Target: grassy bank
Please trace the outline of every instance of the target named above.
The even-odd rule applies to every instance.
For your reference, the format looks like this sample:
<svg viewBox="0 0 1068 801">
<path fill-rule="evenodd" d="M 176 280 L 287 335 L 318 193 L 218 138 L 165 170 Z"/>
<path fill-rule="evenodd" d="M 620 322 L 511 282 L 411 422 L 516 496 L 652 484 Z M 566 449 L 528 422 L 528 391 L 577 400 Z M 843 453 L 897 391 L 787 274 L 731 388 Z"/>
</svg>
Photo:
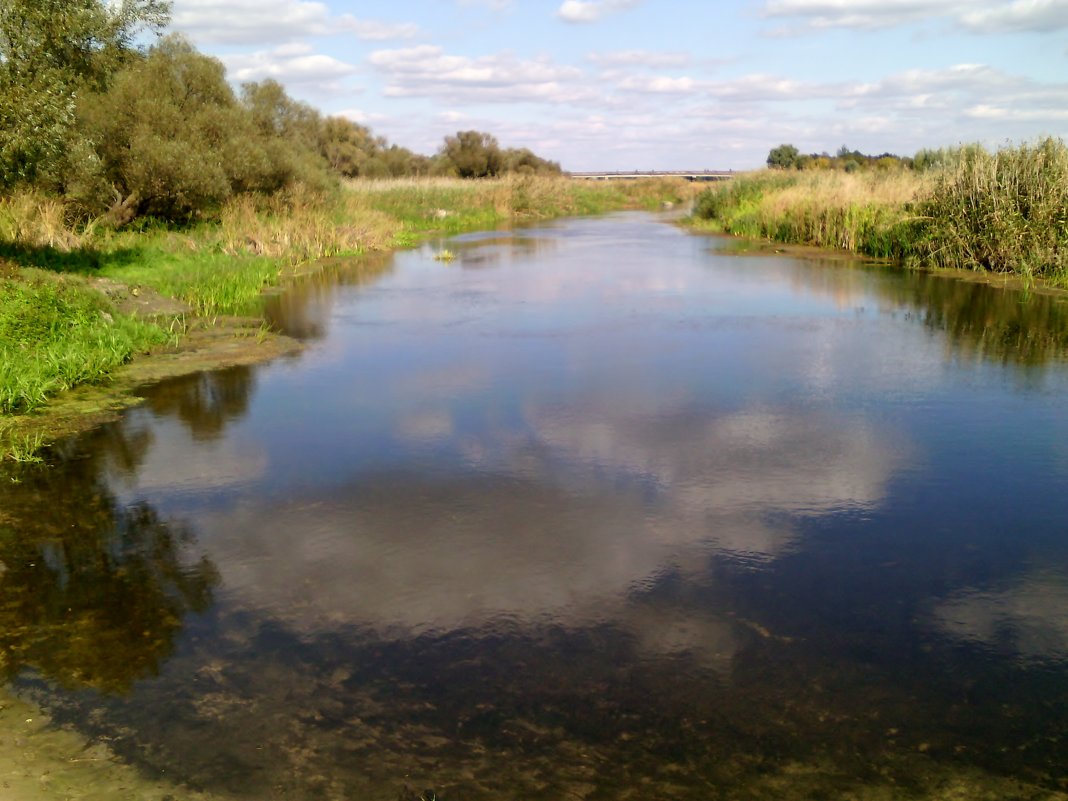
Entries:
<svg viewBox="0 0 1068 801">
<path fill-rule="evenodd" d="M 221 208 L 216 220 L 182 228 L 148 224 L 117 231 L 94 223 L 70 226 L 62 202 L 33 192 L 0 199 L 0 458 L 30 458 L 38 439 L 12 438 L 12 417 L 33 412 L 58 393 L 82 383 L 106 381 L 115 370 L 139 354 L 173 347 L 187 329 L 229 315 L 260 316 L 262 290 L 283 282 L 289 272 L 308 270 L 318 260 L 332 255 L 353 255 L 413 245 L 427 237 L 572 215 L 598 213 L 627 208 L 657 208 L 664 200 L 681 201 L 691 190 L 685 182 L 653 181 L 589 183 L 560 178 L 513 176 L 496 180 L 421 179 L 351 182 L 340 192 L 323 196 L 299 190 L 266 198 L 238 197 Z M 171 302 L 155 305 L 133 302 L 150 294 Z"/>
<path fill-rule="evenodd" d="M 79 384 L 100 379 L 128 360 L 133 354 L 167 342 L 168 332 L 161 326 L 122 315 L 113 314 L 105 298 L 88 287 L 84 280 L 58 280 L 42 271 L 28 270 L 18 277 L 0 278 L 0 414 L 9 415 L 31 410 L 39 406 L 50 396 Z"/>
<path fill-rule="evenodd" d="M 764 171 L 742 176 L 702 193 L 696 201 L 694 217 L 713 229 L 740 236 L 832 248 L 883 258 L 899 256 L 910 247 L 915 219 L 910 207 L 924 191 L 929 179 L 906 171 L 858 173 L 820 171 L 802 172 Z"/>
<path fill-rule="evenodd" d="M 895 259 L 918 265 L 1019 274 L 1027 279 L 1039 277 L 1058 285 L 1068 284 L 1068 147 L 1060 140 L 1050 139 L 991 152 L 974 145 L 960 149 L 941 168 L 924 173 L 900 169 L 854 173 L 834 171 L 764 171 L 741 177 L 727 185 L 711 188 L 698 197 L 694 214 L 697 224 L 736 235 L 842 249 L 872 257 Z"/>
</svg>

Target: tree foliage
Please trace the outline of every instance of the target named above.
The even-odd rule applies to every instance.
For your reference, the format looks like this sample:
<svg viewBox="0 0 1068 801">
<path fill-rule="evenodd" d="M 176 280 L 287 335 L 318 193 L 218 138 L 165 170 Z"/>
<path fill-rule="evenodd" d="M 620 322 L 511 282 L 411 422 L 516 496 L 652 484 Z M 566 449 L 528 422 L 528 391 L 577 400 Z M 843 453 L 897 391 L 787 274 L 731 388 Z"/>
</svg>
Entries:
<svg viewBox="0 0 1068 801">
<path fill-rule="evenodd" d="M 165 0 L 123 0 L 117 4 L 98 0 L 5 0 L 0 6 L 0 184 L 32 180 L 42 166 L 47 166 L 62 154 L 69 129 L 74 123 L 75 96 L 85 86 L 98 86 L 135 51 L 133 44 L 136 35 L 145 28 L 158 32 L 168 23 L 170 4 Z"/>
<path fill-rule="evenodd" d="M 776 169 L 788 169 L 793 168 L 797 165 L 800 155 L 798 148 L 790 144 L 783 144 L 770 150 L 767 160 L 768 167 Z"/>
<path fill-rule="evenodd" d="M 470 130 L 458 132 L 453 136 L 446 137 L 439 154 L 456 175 L 462 178 L 479 178 L 496 176 L 501 172 L 503 164 L 502 154 L 496 138 L 487 133 Z"/>
<path fill-rule="evenodd" d="M 935 154 L 935 151 L 921 151 L 915 158 L 903 157 L 888 152 L 875 155 L 869 155 L 842 144 L 833 157 L 828 152 L 803 154 L 794 145 L 784 144 L 770 150 L 767 160 L 768 167 L 774 169 L 819 170 L 831 169 L 849 172 L 872 169 L 881 170 L 892 170 L 904 167 L 918 170 L 927 169 L 934 163 L 933 158 L 922 154 Z"/>
<path fill-rule="evenodd" d="M 317 191 L 331 191 L 339 180 L 437 174 L 474 178 L 495 176 L 503 172 L 560 173 L 560 166 L 525 149 L 503 150 L 491 134 L 468 130 L 449 137 L 433 159 L 392 144 L 362 125 L 340 117 L 325 117 L 313 107 L 291 97 L 274 79 L 245 84 L 236 95 L 219 60 L 203 55 L 180 36 L 166 36 L 146 51 L 135 46 L 137 36 L 146 29 L 161 34 L 169 16 L 170 0 L 0 0 L 0 191 L 23 183 L 62 195 L 70 215 L 123 225 L 141 215 L 180 223 L 212 215 L 229 197 L 240 193 L 271 194 L 299 184 Z"/>
</svg>

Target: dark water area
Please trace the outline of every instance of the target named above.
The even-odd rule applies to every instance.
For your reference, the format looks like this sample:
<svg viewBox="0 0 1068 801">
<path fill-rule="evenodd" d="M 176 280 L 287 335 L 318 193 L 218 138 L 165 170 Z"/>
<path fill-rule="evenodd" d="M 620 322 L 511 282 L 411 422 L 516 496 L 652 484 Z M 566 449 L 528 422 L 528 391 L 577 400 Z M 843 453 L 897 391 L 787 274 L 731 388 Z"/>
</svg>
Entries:
<svg viewBox="0 0 1068 801">
<path fill-rule="evenodd" d="M 724 240 L 690 235 L 648 215 L 630 214 L 449 239 L 456 262 L 434 261 L 435 244 L 369 265 L 339 265 L 269 301 L 274 325 L 308 340 L 304 354 L 267 365 L 200 375 L 158 386 L 120 422 L 56 446 L 47 468 L 26 468 L 0 482 L 0 668 L 11 692 L 38 703 L 56 721 L 108 746 L 139 771 L 215 797 L 249 799 L 728 799 L 1066 798 L 1068 771 L 1068 302 L 939 276 L 837 261 L 729 254 Z"/>
</svg>

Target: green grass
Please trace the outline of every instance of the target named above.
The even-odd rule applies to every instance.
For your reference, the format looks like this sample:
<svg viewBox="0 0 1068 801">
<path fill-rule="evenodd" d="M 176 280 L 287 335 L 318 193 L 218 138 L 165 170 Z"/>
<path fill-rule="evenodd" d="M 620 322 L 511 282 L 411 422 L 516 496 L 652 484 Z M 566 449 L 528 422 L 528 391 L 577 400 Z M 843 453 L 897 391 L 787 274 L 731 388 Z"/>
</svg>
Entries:
<svg viewBox="0 0 1068 801">
<path fill-rule="evenodd" d="M 36 433 L 6 438 L 0 435 L 0 447 L 4 448 L 4 458 L 17 464 L 43 464 L 45 460 L 40 453 L 45 444 L 43 434 Z"/>
<path fill-rule="evenodd" d="M 24 413 L 40 406 L 51 396 L 81 383 L 99 381 L 134 355 L 166 341 L 166 333 L 158 326 L 115 313 L 103 297 L 77 278 L 65 277 L 61 279 L 42 273 L 27 273 L 24 277 L 0 279 L 0 414 Z"/>
<path fill-rule="evenodd" d="M 278 283 L 281 267 L 278 260 L 261 256 L 232 256 L 217 252 L 199 253 L 176 253 L 150 244 L 144 251 L 144 260 L 134 265 L 104 268 L 99 274 L 122 282 L 128 285 L 149 287 L 165 296 L 175 298 L 188 304 L 195 315 L 209 317 L 226 314 L 255 316 L 261 312 L 261 291 Z"/>
</svg>

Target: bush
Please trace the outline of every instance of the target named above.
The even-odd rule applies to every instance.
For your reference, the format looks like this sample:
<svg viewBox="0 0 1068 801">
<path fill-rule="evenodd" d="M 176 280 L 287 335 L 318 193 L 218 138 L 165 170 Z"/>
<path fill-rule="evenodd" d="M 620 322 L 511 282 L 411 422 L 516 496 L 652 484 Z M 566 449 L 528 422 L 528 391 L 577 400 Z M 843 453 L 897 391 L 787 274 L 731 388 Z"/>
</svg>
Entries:
<svg viewBox="0 0 1068 801">
<path fill-rule="evenodd" d="M 234 194 L 250 192 L 271 193 L 300 182 L 322 192 L 337 185 L 320 153 L 321 118 L 315 110 L 291 100 L 276 82 L 246 85 L 241 103 L 226 81 L 224 67 L 218 60 L 202 55 L 180 37 L 168 37 L 148 53 L 117 72 L 106 92 L 87 94 L 78 105 L 79 124 L 65 160 L 54 173 L 53 184 L 83 216 L 105 215 L 117 227 L 143 215 L 173 222 L 185 222 L 216 214 L 221 204 Z"/>
</svg>

